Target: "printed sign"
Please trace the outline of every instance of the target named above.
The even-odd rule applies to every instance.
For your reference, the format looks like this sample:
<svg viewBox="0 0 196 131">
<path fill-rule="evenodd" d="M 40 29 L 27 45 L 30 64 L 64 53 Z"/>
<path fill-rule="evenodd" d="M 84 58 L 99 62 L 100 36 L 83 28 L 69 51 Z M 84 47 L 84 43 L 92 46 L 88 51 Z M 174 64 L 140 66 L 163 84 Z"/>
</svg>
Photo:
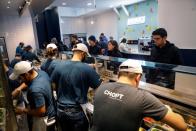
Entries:
<svg viewBox="0 0 196 131">
<path fill-rule="evenodd" d="M 130 25 L 141 24 L 145 23 L 145 16 L 141 16 L 139 17 L 129 18 L 127 22 L 127 25 Z"/>
</svg>

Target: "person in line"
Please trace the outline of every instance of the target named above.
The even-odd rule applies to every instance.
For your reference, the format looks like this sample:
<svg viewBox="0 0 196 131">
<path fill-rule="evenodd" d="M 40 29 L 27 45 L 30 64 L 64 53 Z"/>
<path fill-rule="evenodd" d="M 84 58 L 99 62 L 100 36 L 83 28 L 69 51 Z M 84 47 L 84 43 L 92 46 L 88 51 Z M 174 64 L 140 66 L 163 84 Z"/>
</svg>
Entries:
<svg viewBox="0 0 196 131">
<path fill-rule="evenodd" d="M 140 62 L 129 60 L 127 60 L 121 64 L 119 68 L 118 80 L 114 83 L 106 83 L 101 85 L 97 90 L 95 94 L 94 109 L 93 122 L 93 126 L 91 131 L 138 131 L 142 121 L 144 117 L 150 117 L 158 121 L 162 121 L 179 131 L 186 131 L 187 126 L 183 118 L 178 114 L 173 112 L 169 106 L 165 106 L 162 102 L 147 91 L 138 89 L 139 83 L 141 79 L 142 73 L 142 68 Z"/>
<path fill-rule="evenodd" d="M 87 93 L 90 86 L 93 90 L 94 89 L 98 88 L 101 83 L 100 77 L 93 68 L 88 65 L 89 64 L 82 63 L 82 62 L 89 53 L 88 54 L 88 49 L 85 44 L 80 43 L 74 46 L 72 52 L 73 50 L 73 56 L 71 60 L 68 60 L 61 63 L 56 66 L 51 76 L 52 81 L 54 86 L 56 86 L 57 90 L 57 117 L 59 121 L 61 127 L 63 131 L 88 131 L 89 124 L 88 123 L 87 118 L 84 111 L 85 105 L 87 102 Z"/>
<path fill-rule="evenodd" d="M 101 47 L 100 47 L 98 42 L 97 41 L 95 36 L 92 35 L 88 37 L 89 45 L 89 49 L 88 49 L 90 54 L 93 55 L 98 55 L 102 54 L 101 49 Z"/>
<path fill-rule="evenodd" d="M 105 55 L 107 54 L 107 50 L 108 42 L 103 39 L 104 38 L 100 36 L 99 39 L 99 46 L 100 44 L 102 54 Z"/>
<path fill-rule="evenodd" d="M 20 79 L 22 81 L 27 85 L 27 97 L 30 107 L 28 108 L 16 108 L 15 111 L 17 114 L 21 114 L 25 113 L 32 116 L 33 117 L 32 130 L 33 131 L 54 131 L 55 116 L 56 114 L 54 109 L 54 105 L 52 97 L 51 85 L 50 80 L 48 76 L 45 72 L 41 71 L 37 71 L 32 67 L 30 62 L 26 61 L 21 61 L 14 66 L 14 68 L 13 73 L 8 77 L 12 80 Z M 46 122 L 44 122 L 44 117 L 46 117 Z M 48 125 L 48 126 L 45 125 L 49 124 Z"/>
<path fill-rule="evenodd" d="M 103 42 L 108 43 L 108 39 L 107 38 L 104 34 L 105 33 L 101 33 L 100 36 L 102 38 Z"/>
<path fill-rule="evenodd" d="M 107 53 L 108 56 L 117 57 L 123 57 L 121 53 L 118 48 L 118 44 L 117 41 L 113 40 L 110 40 L 108 43 L 108 55 Z"/>
<path fill-rule="evenodd" d="M 75 47 L 73 46 L 79 43 L 81 43 L 83 42 L 79 40 L 77 35 L 76 34 L 72 34 L 74 35 L 71 35 L 70 39 L 71 43 L 70 45 L 72 50 L 72 48 Z"/>
<path fill-rule="evenodd" d="M 25 47 L 25 51 L 22 56 L 22 60 L 25 61 L 27 60 L 31 62 L 34 60 L 37 60 L 40 64 L 41 61 L 39 59 L 32 51 L 33 48 L 29 45 Z"/>
<path fill-rule="evenodd" d="M 155 44 L 152 48 L 151 51 L 150 60 L 154 62 L 157 62 L 166 64 L 170 64 L 179 65 L 183 64 L 183 63 L 179 50 L 174 44 L 167 41 L 167 31 L 163 28 L 159 28 L 152 32 L 152 38 Z M 146 82 L 157 85 L 166 87 L 171 89 L 174 87 L 175 73 L 171 71 L 167 70 L 161 70 L 149 69 L 146 74 Z"/>
<path fill-rule="evenodd" d="M 124 38 L 120 41 L 119 48 L 120 52 L 128 52 L 129 50 L 127 46 L 127 40 L 128 39 Z"/>
<path fill-rule="evenodd" d="M 172 43 L 170 43 L 167 39 L 167 32 L 164 28 L 160 28 L 153 31 L 152 36 L 153 42 L 154 40 L 155 46 L 152 48 L 151 53 L 151 61 L 155 62 L 171 64 L 180 65 L 182 64 L 182 60 L 178 47 L 177 47 Z"/>
</svg>

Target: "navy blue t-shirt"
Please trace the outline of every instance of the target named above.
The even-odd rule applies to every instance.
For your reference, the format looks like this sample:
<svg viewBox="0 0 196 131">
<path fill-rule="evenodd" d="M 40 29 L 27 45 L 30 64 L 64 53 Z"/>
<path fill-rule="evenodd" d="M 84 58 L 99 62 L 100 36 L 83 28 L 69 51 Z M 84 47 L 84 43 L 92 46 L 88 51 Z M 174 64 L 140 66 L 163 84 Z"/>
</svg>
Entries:
<svg viewBox="0 0 196 131">
<path fill-rule="evenodd" d="M 29 86 L 27 92 L 27 98 L 29 102 L 31 109 L 35 109 L 45 105 L 46 107 L 46 114 L 48 117 L 52 117 L 55 116 L 54 102 L 52 97 L 51 84 L 48 75 L 43 71 L 38 71 L 38 76 L 27 86 Z"/>
<path fill-rule="evenodd" d="M 48 73 L 48 74 L 50 77 L 56 65 L 61 62 L 61 60 L 55 59 L 47 59 L 41 66 L 41 70 L 46 71 L 44 72 Z"/>
<path fill-rule="evenodd" d="M 87 95 L 89 87 L 94 88 L 94 89 L 98 87 L 101 84 L 100 77 L 93 68 L 86 64 L 78 61 L 66 61 L 59 64 L 57 65 L 53 72 L 51 76 L 51 80 L 57 85 L 57 92 L 58 104 L 62 105 L 60 106 L 67 105 L 74 105 L 83 104 L 87 102 Z"/>
<path fill-rule="evenodd" d="M 25 52 L 24 54 L 23 52 L 22 59 L 23 60 L 27 60 L 32 62 L 34 60 L 38 60 L 36 61 L 40 62 L 39 58 L 33 53 L 31 52 Z"/>
<path fill-rule="evenodd" d="M 89 51 L 90 54 L 93 55 L 100 55 L 101 53 L 101 48 L 98 44 L 98 43 L 94 46 L 90 46 L 88 47 Z"/>
<path fill-rule="evenodd" d="M 19 59 L 13 59 L 10 64 L 10 67 L 13 68 L 14 68 L 15 64 L 16 64 L 22 60 Z"/>
<path fill-rule="evenodd" d="M 24 51 L 23 50 L 20 46 L 17 46 L 16 50 L 16 54 L 18 54 L 23 55 Z"/>
</svg>

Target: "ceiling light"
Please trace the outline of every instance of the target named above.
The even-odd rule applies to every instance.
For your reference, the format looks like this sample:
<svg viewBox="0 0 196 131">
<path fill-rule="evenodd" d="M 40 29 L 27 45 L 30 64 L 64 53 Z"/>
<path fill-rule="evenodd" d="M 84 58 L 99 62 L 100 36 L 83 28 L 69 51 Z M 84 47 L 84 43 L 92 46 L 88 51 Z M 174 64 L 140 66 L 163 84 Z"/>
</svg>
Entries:
<svg viewBox="0 0 196 131">
<path fill-rule="evenodd" d="M 86 4 L 88 5 L 86 6 L 91 6 L 93 4 L 90 2 Z"/>
<path fill-rule="evenodd" d="M 65 6 L 66 4 L 67 3 L 63 2 L 62 5 Z"/>
<path fill-rule="evenodd" d="M 108 6 L 111 8 L 112 8 L 115 6 L 113 5 Z"/>
<path fill-rule="evenodd" d="M 91 19 L 90 24 L 92 24 L 93 26 L 94 23 L 93 19 L 92 21 Z"/>
<path fill-rule="evenodd" d="M 12 2 L 8 1 L 8 5 L 9 4 Z"/>
</svg>

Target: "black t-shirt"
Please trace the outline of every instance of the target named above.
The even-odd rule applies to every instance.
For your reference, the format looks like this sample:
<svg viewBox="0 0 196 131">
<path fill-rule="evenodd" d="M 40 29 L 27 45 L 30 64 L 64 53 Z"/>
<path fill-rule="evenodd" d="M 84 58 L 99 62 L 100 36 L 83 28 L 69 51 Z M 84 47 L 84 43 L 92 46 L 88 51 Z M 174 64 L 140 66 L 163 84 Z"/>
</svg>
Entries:
<svg viewBox="0 0 196 131">
<path fill-rule="evenodd" d="M 23 52 L 22 59 L 23 60 L 27 60 L 32 62 L 34 60 L 38 60 L 36 61 L 40 62 L 39 58 L 33 53 L 31 52 L 25 52 L 24 54 Z"/>
<path fill-rule="evenodd" d="M 151 51 L 151 61 L 156 62 L 171 64 L 175 64 L 177 65 L 182 64 L 182 60 L 181 56 L 179 52 L 179 49 L 173 44 L 171 44 L 168 40 L 166 44 L 164 47 L 160 48 L 156 46 L 153 47 Z"/>
<path fill-rule="evenodd" d="M 140 90 L 136 88 L 130 86 L 126 84 L 118 83 L 105 83 L 107 84 L 102 84 L 97 90 L 95 96 L 94 109 L 93 122 L 93 126 L 92 131 L 138 131 L 139 128 L 141 124 L 142 119 L 145 117 L 151 117 L 155 119 L 156 120 L 161 120 L 166 114 L 168 110 L 159 100 L 149 93 L 143 90 Z"/>
<path fill-rule="evenodd" d="M 101 53 L 101 47 L 100 46 L 96 44 L 95 46 L 89 46 L 89 53 L 92 55 L 100 55 Z"/>
<path fill-rule="evenodd" d="M 120 51 L 108 51 L 108 56 L 115 57 L 123 57 L 123 56 Z"/>
</svg>

